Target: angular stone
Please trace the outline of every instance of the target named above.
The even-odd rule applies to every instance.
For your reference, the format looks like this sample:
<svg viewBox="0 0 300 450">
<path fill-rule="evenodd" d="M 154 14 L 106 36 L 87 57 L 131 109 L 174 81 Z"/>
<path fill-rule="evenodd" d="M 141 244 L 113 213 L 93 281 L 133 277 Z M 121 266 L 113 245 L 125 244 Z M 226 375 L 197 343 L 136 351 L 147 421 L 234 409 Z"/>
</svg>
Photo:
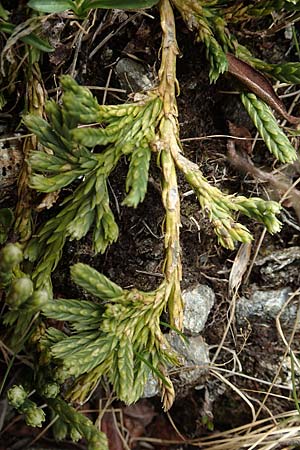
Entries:
<svg viewBox="0 0 300 450">
<path fill-rule="evenodd" d="M 185 332 L 192 334 L 198 334 L 203 330 L 209 314 L 214 304 L 215 299 L 215 295 L 213 290 L 207 285 L 200 284 L 192 289 L 183 291 L 184 309 L 184 315 L 183 324 Z"/>
<path fill-rule="evenodd" d="M 140 63 L 129 58 L 121 58 L 118 62 L 115 67 L 115 71 L 120 83 L 121 87 L 127 91 L 128 93 L 133 92 L 145 91 L 150 90 L 153 86 L 153 81 L 150 73 L 146 69 L 144 65 Z"/>
<path fill-rule="evenodd" d="M 194 336 L 190 337 L 185 341 L 179 334 L 172 330 L 167 336 L 167 338 L 171 346 L 179 356 L 183 366 L 177 367 L 173 367 L 168 371 L 176 370 L 176 375 L 175 386 L 187 390 L 199 383 L 205 374 L 208 365 L 210 361 L 208 346 L 201 336 Z M 159 394 L 159 388 L 157 380 L 156 380 L 151 373 L 145 386 L 143 397 L 149 398 Z"/>
<path fill-rule="evenodd" d="M 183 358 L 183 366 L 178 368 L 179 373 L 178 377 L 185 387 L 190 387 L 197 383 L 203 376 L 207 369 L 207 367 L 210 361 L 208 346 L 201 336 L 195 336 L 189 337 L 185 342 L 178 333 L 171 331 L 167 337 L 168 340 L 173 349 Z"/>
<path fill-rule="evenodd" d="M 281 289 L 264 291 L 260 290 L 254 290 L 250 298 L 242 297 L 239 299 L 236 305 L 236 316 L 238 323 L 247 320 L 251 321 L 257 317 L 259 317 L 262 322 L 275 319 L 282 309 L 287 300 L 289 295 L 292 291 L 290 287 L 286 287 Z M 295 320 L 297 312 L 297 306 L 292 304 L 287 306 L 283 312 L 281 318 L 285 322 L 289 322 Z"/>
</svg>

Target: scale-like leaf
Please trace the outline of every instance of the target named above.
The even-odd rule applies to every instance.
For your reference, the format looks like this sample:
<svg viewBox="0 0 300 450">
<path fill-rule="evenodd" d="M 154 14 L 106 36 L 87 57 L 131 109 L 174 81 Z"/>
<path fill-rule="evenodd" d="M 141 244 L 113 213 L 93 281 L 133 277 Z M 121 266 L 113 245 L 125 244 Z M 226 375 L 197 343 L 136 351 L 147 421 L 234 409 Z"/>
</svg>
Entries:
<svg viewBox="0 0 300 450">
<path fill-rule="evenodd" d="M 295 149 L 290 142 L 288 138 L 279 126 L 269 106 L 263 101 L 256 97 L 255 93 L 242 93 L 241 96 L 242 101 L 248 113 L 270 152 L 279 160 L 283 163 L 291 163 L 297 159 L 297 154 Z"/>
<path fill-rule="evenodd" d="M 87 440 L 88 444 L 87 448 L 97 450 L 108 450 L 108 445 L 106 435 L 102 432 L 100 432 L 86 416 L 78 411 L 76 411 L 73 407 L 69 405 L 59 397 L 49 399 L 46 401 L 53 411 L 54 415 L 58 415 L 59 419 L 69 426 L 71 430 L 75 430 L 76 431 Z"/>
<path fill-rule="evenodd" d="M 96 270 L 85 264 L 81 263 L 78 263 L 71 267 L 71 275 L 74 282 L 80 286 L 93 295 L 104 300 L 108 300 L 113 299 L 122 295 L 123 291 L 121 287 L 114 283 L 102 274 L 101 274 Z"/>
<path fill-rule="evenodd" d="M 85 321 L 88 323 L 90 322 L 93 327 L 96 322 L 100 323 L 101 318 L 102 314 L 101 309 L 98 305 L 93 303 L 89 301 L 73 299 L 60 299 L 54 302 L 49 301 L 43 308 L 43 312 L 48 318 L 52 318 L 57 320 L 74 322 L 78 322 Z"/>
<path fill-rule="evenodd" d="M 122 204 L 136 208 L 139 203 L 143 201 L 146 194 L 148 181 L 148 176 L 149 166 L 151 155 L 151 150 L 147 142 L 143 142 L 140 147 L 137 147 L 132 153 L 130 165 L 126 181 L 126 189 L 128 193 Z"/>
<path fill-rule="evenodd" d="M 124 334 L 124 338 L 120 342 L 117 357 L 118 383 L 114 387 L 116 390 L 120 399 L 124 401 L 125 403 L 130 404 L 138 400 L 132 388 L 134 381 L 134 354 L 132 344 L 128 338 Z"/>
</svg>

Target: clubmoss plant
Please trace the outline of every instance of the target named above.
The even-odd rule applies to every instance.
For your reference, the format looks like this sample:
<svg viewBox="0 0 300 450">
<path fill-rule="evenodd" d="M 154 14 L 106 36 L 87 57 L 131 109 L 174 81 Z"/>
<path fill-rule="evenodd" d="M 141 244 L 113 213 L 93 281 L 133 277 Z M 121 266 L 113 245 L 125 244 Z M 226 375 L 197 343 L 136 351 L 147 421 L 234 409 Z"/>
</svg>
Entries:
<svg viewBox="0 0 300 450">
<path fill-rule="evenodd" d="M 33 427 L 41 427 L 43 422 L 45 421 L 45 414 L 41 408 L 37 407 L 36 403 L 32 401 L 27 398 L 28 397 L 26 392 L 22 386 L 13 386 L 8 392 L 8 399 L 10 404 L 17 409 L 20 413 L 24 414 L 25 418 L 26 424 Z"/>
<path fill-rule="evenodd" d="M 164 280 L 154 292 L 144 293 L 140 291 L 125 292 L 101 275 L 86 266 L 73 266 L 72 275 L 74 280 L 98 297 L 109 302 L 100 314 L 97 308 L 91 324 L 80 322 L 93 306 L 74 300 L 62 300 L 47 304 L 42 310 L 47 317 L 74 322 L 76 333 L 69 337 L 52 329 L 48 332 L 51 352 L 55 362 L 63 361 L 59 374 L 78 377 L 71 391 L 69 399 L 83 401 L 88 394 L 83 387 L 94 385 L 102 375 L 107 374 L 119 397 L 127 403 L 137 400 L 142 393 L 150 368 L 162 379 L 164 405 L 167 409 L 172 404 L 173 394 L 170 382 L 164 375 L 168 361 L 175 361 L 168 348 L 159 327 L 159 317 L 167 305 L 171 324 L 181 330 L 182 324 L 182 302 L 180 289 L 181 273 L 179 232 L 180 228 L 180 205 L 176 169 L 181 171 L 199 199 L 200 205 L 211 221 L 221 245 L 233 249 L 236 241 L 249 242 L 252 238 L 246 227 L 235 221 L 234 214 L 239 212 L 262 222 L 271 233 L 280 231 L 280 223 L 276 218 L 279 208 L 277 203 L 256 198 L 248 199 L 239 195 L 228 196 L 209 184 L 196 165 L 184 157 L 179 138 L 176 98 L 176 57 L 178 53 L 173 13 L 169 1 L 161 1 L 160 7 L 163 35 L 161 64 L 158 87 L 142 95 L 138 101 L 116 106 L 101 106 L 86 87 L 79 86 L 69 75 L 60 78 L 64 94 L 59 105 L 52 101 L 46 104 L 47 120 L 35 115 L 27 115 L 24 119 L 27 126 L 38 138 L 45 150 L 30 152 L 28 163 L 31 169 L 30 186 L 40 192 L 49 193 L 69 185 L 75 180 L 81 179 L 75 192 L 63 201 L 59 213 L 43 225 L 27 246 L 26 255 L 35 265 L 33 277 L 37 289 L 49 284 L 50 276 L 61 256 L 66 239 L 81 239 L 93 226 L 93 243 L 95 252 L 103 252 L 118 236 L 118 228 L 109 204 L 107 182 L 122 155 L 126 155 L 130 162 L 126 183 L 127 195 L 123 202 L 124 206 L 136 207 L 144 198 L 147 188 L 150 155 L 155 152 L 162 172 L 162 198 L 165 209 L 165 247 Z M 91 152 L 97 145 L 101 152 Z M 110 294 L 103 292 L 103 283 Z"/>
</svg>

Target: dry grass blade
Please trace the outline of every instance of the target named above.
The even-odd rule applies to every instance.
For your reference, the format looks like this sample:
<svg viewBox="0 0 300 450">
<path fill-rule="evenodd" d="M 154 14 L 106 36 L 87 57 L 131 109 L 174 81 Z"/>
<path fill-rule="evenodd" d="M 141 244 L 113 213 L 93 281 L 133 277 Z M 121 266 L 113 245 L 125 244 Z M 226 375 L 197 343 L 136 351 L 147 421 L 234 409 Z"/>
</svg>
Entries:
<svg viewBox="0 0 300 450">
<path fill-rule="evenodd" d="M 290 450 L 294 448 L 296 449 L 299 444 L 300 420 L 298 411 L 295 410 L 280 414 L 274 416 L 278 423 L 275 425 L 271 418 L 258 420 L 245 425 L 222 432 L 216 432 L 209 436 L 195 439 L 186 439 L 185 444 L 209 450 L 240 450 L 245 449 L 250 450 L 259 450 L 284 449 L 286 445 Z M 165 445 L 182 444 L 182 440 L 165 440 L 157 438 L 143 438 L 134 439 L 134 441 L 141 442 Z M 277 446 L 280 441 L 280 447 Z M 255 424 L 255 429 L 252 428 Z"/>
<path fill-rule="evenodd" d="M 243 393 L 239 388 L 232 383 L 222 375 L 213 369 L 211 369 L 210 372 L 211 373 L 217 378 L 221 381 L 226 385 L 228 386 L 234 391 L 246 402 L 249 407 L 250 408 L 253 419 L 253 422 L 255 422 L 256 418 L 256 414 L 255 409 L 251 402 L 249 400 Z"/>
</svg>

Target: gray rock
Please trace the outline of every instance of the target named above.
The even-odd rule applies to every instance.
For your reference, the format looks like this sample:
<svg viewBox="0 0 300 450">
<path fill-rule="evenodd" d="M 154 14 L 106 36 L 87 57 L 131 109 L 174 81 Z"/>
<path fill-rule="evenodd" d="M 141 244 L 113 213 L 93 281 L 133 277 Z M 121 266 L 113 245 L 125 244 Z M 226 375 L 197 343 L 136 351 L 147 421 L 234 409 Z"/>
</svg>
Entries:
<svg viewBox="0 0 300 450">
<path fill-rule="evenodd" d="M 300 247 L 291 247 L 275 251 L 266 256 L 258 258 L 255 263 L 256 266 L 263 266 L 262 273 L 268 273 L 270 274 L 278 271 L 287 266 L 300 259 Z"/>
<path fill-rule="evenodd" d="M 287 287 L 281 289 L 265 291 L 259 290 L 255 290 L 252 294 L 250 298 L 242 297 L 238 300 L 236 307 L 236 317 L 238 322 L 243 322 L 246 320 L 250 321 L 258 317 L 262 323 L 269 320 L 275 319 L 282 309 L 285 303 L 288 299 L 289 294 L 292 292 L 291 288 Z M 287 306 L 283 312 L 281 317 L 282 321 L 287 322 L 295 320 L 297 312 L 297 306 L 292 304 Z"/>
<path fill-rule="evenodd" d="M 189 337 L 187 341 L 184 341 L 178 333 L 172 331 L 168 334 L 167 338 L 171 346 L 182 358 L 183 362 L 183 366 L 178 368 L 178 378 L 186 388 L 195 384 L 202 378 L 207 369 L 207 365 L 210 363 L 208 346 L 201 336 L 195 336 Z"/>
<path fill-rule="evenodd" d="M 267 283 L 272 283 L 272 286 L 277 287 L 286 286 L 298 282 L 299 277 L 300 257 L 300 246 L 295 247 L 291 247 L 274 251 L 267 255 L 259 258 L 256 260 L 255 265 L 258 266 L 263 280 Z"/>
<path fill-rule="evenodd" d="M 173 367 L 168 371 L 172 372 L 172 370 L 176 371 L 176 375 L 175 386 L 182 387 L 187 390 L 199 383 L 206 373 L 206 370 L 209 363 L 209 353 L 208 346 L 201 336 L 193 336 L 184 341 L 180 335 L 174 331 L 172 331 L 167 335 L 167 339 L 172 347 L 179 356 L 183 365 L 179 367 Z M 145 387 L 143 397 L 152 397 L 159 394 L 159 388 L 157 380 L 151 374 L 148 379 Z"/>
<path fill-rule="evenodd" d="M 211 309 L 214 304 L 215 299 L 215 295 L 212 289 L 206 285 L 200 284 L 193 288 L 193 289 L 183 291 L 184 309 L 184 314 L 183 325 L 186 332 L 192 334 L 197 334 L 201 332 L 204 328 L 206 322 Z"/>
<path fill-rule="evenodd" d="M 153 80 L 151 74 L 146 69 L 144 65 L 140 63 L 129 58 L 121 58 L 118 62 L 115 67 L 115 72 L 119 80 L 121 87 L 129 93 L 134 92 L 145 91 L 150 90 L 153 86 Z"/>
<path fill-rule="evenodd" d="M 145 386 L 143 395 L 141 396 L 144 398 L 150 398 L 155 396 L 159 394 L 159 388 L 158 381 L 153 377 L 152 373 L 151 373 L 148 378 Z"/>
<path fill-rule="evenodd" d="M 186 341 L 176 332 L 172 331 L 166 336 L 171 346 L 181 358 L 182 366 L 170 369 L 176 371 L 177 381 L 174 383 L 181 388 L 189 389 L 200 381 L 206 371 L 206 367 L 209 363 L 209 353 L 207 344 L 199 334 L 204 328 L 206 321 L 215 300 L 215 295 L 212 289 L 206 285 L 199 284 L 192 289 L 183 292 L 184 306 L 184 315 L 183 324 L 185 332 L 193 335 Z M 159 393 L 159 388 L 156 379 L 151 375 L 146 384 L 143 397 L 153 397 Z"/>
<path fill-rule="evenodd" d="M 17 138 L 13 140 L 9 141 L 3 140 L 0 144 L 0 189 L 13 185 L 17 180 L 20 173 L 21 168 L 24 156 L 22 152 L 22 146 Z"/>
</svg>

